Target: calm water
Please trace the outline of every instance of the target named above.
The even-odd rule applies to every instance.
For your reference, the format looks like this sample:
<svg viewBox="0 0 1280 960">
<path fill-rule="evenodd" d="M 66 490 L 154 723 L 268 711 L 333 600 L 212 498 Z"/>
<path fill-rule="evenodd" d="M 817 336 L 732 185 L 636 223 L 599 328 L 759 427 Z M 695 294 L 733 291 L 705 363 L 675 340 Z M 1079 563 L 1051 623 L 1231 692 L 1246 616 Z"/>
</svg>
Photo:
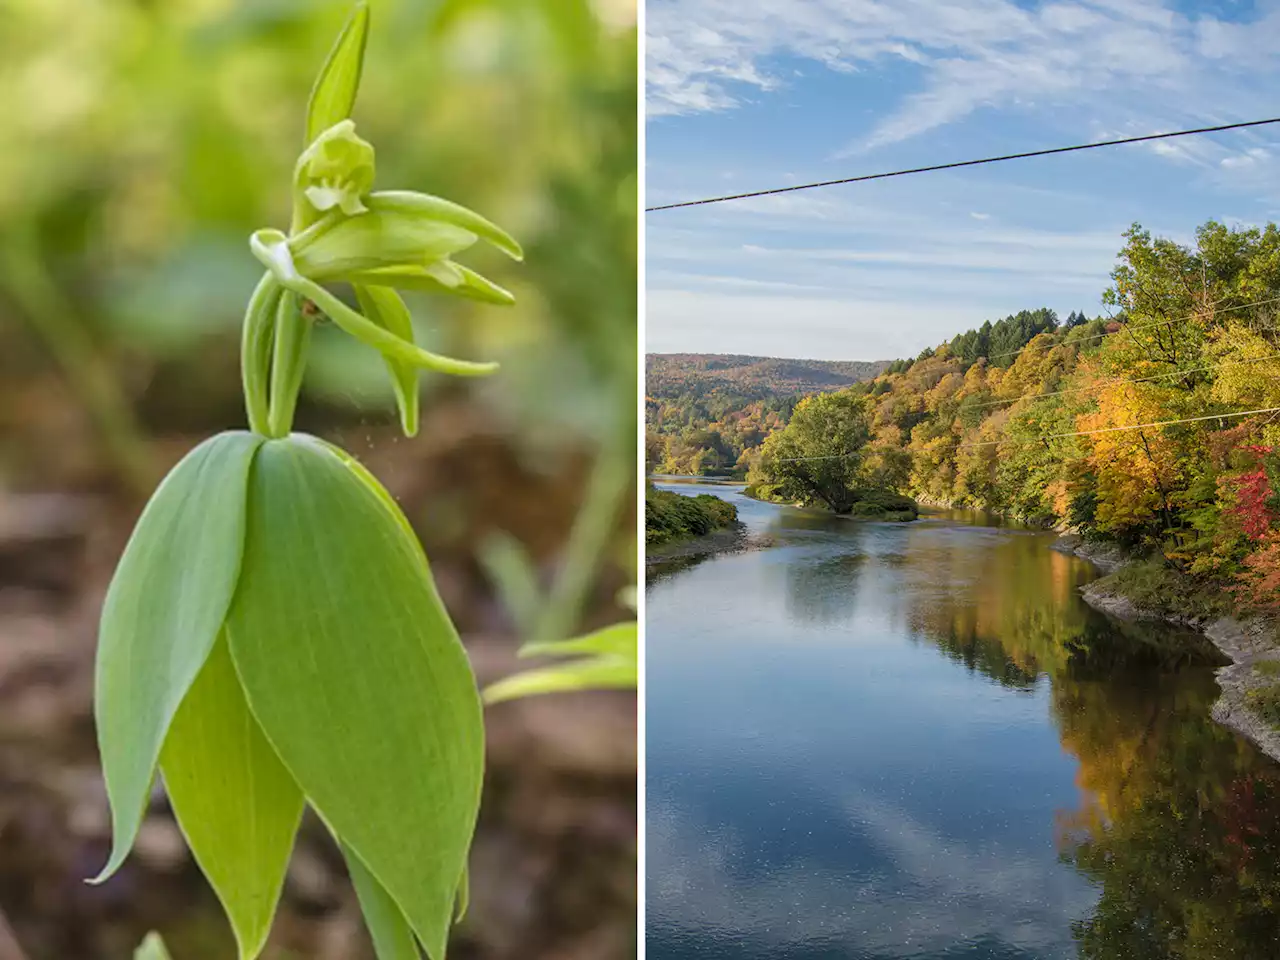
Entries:
<svg viewBox="0 0 1280 960">
<path fill-rule="evenodd" d="M 985 524 L 971 514 L 940 514 L 913 524 L 857 523 L 754 502 L 725 486 L 660 484 L 683 493 L 711 492 L 733 502 L 760 548 L 651 572 L 647 593 L 647 955 L 653 960 L 836 960 L 840 958 L 1270 958 L 1280 957 L 1280 768 L 1209 718 L 1216 656 L 1194 638 L 1165 629 L 1121 627 L 1081 603 L 1077 588 L 1095 575 L 1086 563 L 1050 550 L 1051 534 Z"/>
</svg>

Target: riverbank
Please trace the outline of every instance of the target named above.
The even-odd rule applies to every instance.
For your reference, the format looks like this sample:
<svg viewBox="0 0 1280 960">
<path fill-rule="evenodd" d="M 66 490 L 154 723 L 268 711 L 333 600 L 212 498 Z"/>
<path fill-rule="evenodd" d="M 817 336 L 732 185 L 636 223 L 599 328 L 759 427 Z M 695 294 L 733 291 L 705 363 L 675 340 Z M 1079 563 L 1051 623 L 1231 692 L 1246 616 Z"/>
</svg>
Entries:
<svg viewBox="0 0 1280 960">
<path fill-rule="evenodd" d="M 845 513 L 838 513 L 829 508 L 785 499 L 776 499 L 769 494 L 775 485 L 749 484 L 743 489 L 743 495 L 760 502 L 783 506 L 820 510 L 844 519 L 873 520 L 888 522 L 910 522 L 919 518 L 918 502 L 909 497 L 884 490 L 872 488 L 863 488 L 853 491 L 854 500 L 851 510 Z"/>
<path fill-rule="evenodd" d="M 1214 720 L 1248 738 L 1273 760 L 1280 761 L 1280 727 L 1259 714 L 1259 708 L 1280 701 L 1280 619 L 1273 616 L 1232 616 L 1229 603 L 1220 591 L 1210 590 L 1168 570 L 1161 576 L 1152 562 L 1132 557 L 1114 545 L 1092 544 L 1075 535 L 1065 535 L 1052 545 L 1053 549 L 1087 559 L 1106 575 L 1080 589 L 1084 601 L 1094 608 L 1122 620 L 1160 620 L 1198 630 L 1232 662 L 1215 672 L 1221 693 L 1210 712 Z"/>
<path fill-rule="evenodd" d="M 710 494 L 691 496 L 657 489 L 650 486 L 646 493 L 645 520 L 646 564 L 681 557 L 690 557 L 736 549 L 745 541 L 745 527 L 739 522 L 736 507 L 725 500 Z"/>
</svg>

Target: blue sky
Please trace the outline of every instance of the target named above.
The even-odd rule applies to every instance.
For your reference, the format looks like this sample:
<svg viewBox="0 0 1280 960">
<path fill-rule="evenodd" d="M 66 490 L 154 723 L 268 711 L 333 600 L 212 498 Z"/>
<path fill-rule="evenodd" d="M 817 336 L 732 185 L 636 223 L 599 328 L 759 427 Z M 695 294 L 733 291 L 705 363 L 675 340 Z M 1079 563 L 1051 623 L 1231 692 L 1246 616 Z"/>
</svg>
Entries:
<svg viewBox="0 0 1280 960">
<path fill-rule="evenodd" d="M 647 0 L 647 205 L 1103 139 L 1280 116 L 1280 0 L 1163 3 L 1158 0 L 1073 0 L 1039 3 L 1004 0 Z M 1280 124 L 1252 130 L 1129 145 L 647 215 L 647 350 L 662 352 L 718 352 L 829 359 L 880 359 L 910 355 L 984 321 L 1038 306 L 1096 314 L 1125 229 L 1136 220 L 1156 234 L 1189 243 L 1197 225 L 1210 218 L 1250 226 L 1280 219 L 1280 129 Z"/>
</svg>

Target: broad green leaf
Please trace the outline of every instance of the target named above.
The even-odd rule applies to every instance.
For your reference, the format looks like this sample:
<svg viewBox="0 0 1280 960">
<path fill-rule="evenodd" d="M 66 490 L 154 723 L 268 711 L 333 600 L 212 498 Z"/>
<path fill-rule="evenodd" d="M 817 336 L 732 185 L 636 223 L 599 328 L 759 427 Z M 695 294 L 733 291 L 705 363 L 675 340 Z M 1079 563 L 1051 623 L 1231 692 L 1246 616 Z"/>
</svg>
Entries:
<svg viewBox="0 0 1280 960">
<path fill-rule="evenodd" d="M 638 648 L 638 624 L 634 620 L 612 625 L 578 638 L 560 641 L 535 642 L 526 644 L 520 649 L 520 656 L 566 656 L 592 654 L 627 657 L 636 660 Z"/>
<path fill-rule="evenodd" d="M 268 428 L 270 372 L 276 313 L 283 289 L 269 271 L 261 278 L 250 299 L 244 324 L 241 356 L 242 376 L 248 421 L 251 429 L 264 434 Z"/>
<path fill-rule="evenodd" d="M 380 191 L 369 194 L 367 204 L 370 210 L 397 214 L 417 218 L 427 222 L 437 221 L 451 224 L 487 240 L 516 261 L 523 260 L 523 252 L 519 243 L 504 230 L 472 210 L 451 201 L 431 195 L 409 191 Z"/>
<path fill-rule="evenodd" d="M 291 292 L 286 292 L 279 301 L 275 327 L 268 425 L 269 436 L 279 437 L 288 433 L 292 423 L 302 379 L 313 325 L 311 319 L 303 314 L 298 296 Z"/>
<path fill-rule="evenodd" d="M 404 340 L 412 342 L 414 334 L 412 320 L 407 306 L 395 291 L 386 287 L 366 287 L 358 284 L 353 286 L 362 311 L 367 319 Z M 392 379 L 403 430 L 406 436 L 416 436 L 419 425 L 419 385 L 417 368 L 411 364 L 387 357 L 385 361 Z"/>
<path fill-rule="evenodd" d="M 299 276 L 284 282 L 286 287 L 313 301 L 338 327 L 367 345 L 379 350 L 386 357 L 406 362 L 416 366 L 458 376 L 481 376 L 490 374 L 498 368 L 497 363 L 464 361 L 435 354 L 397 336 L 370 321 L 318 284 L 304 277 Z"/>
<path fill-rule="evenodd" d="M 304 804 L 303 794 L 280 761 L 249 710 L 225 638 L 219 640 L 175 716 L 161 755 L 161 771 L 177 820 L 195 858 L 222 903 L 233 926 L 242 960 L 258 957 L 270 931 Z"/>
<path fill-rule="evenodd" d="M 160 935 L 154 931 L 147 934 L 141 944 L 134 953 L 134 960 L 172 960 L 170 955 Z"/>
<path fill-rule="evenodd" d="M 515 304 L 515 297 L 509 291 L 465 266 L 448 261 L 439 261 L 429 265 L 412 264 L 353 271 L 344 275 L 340 278 L 352 283 L 382 286 L 436 293 L 452 294 L 481 302 L 505 306 Z M 458 282 L 452 284 L 443 282 L 437 271 L 430 268 L 446 263 L 457 272 Z"/>
<path fill-rule="evenodd" d="M 355 470 L 316 441 L 295 436 L 263 443 L 252 474 L 243 579 L 227 621 L 232 655 L 252 710 L 277 752 L 314 807 L 396 901 L 433 959 L 441 960 L 458 882 L 474 829 L 483 775 L 483 733 L 479 698 L 467 658 L 435 590 L 420 550 L 384 495 L 366 485 Z"/>
<path fill-rule="evenodd" d="M 131 848 L 147 804 L 159 755 L 174 714 L 206 661 L 219 634 L 239 578 L 246 523 L 246 495 L 250 466 L 263 438 L 247 432 L 227 432 L 206 441 L 189 453 L 161 483 L 139 520 L 111 581 L 101 619 L 95 681 L 95 714 L 99 745 L 113 821 L 113 848 L 109 862 L 94 882 L 101 882 L 117 870 Z"/>
<path fill-rule="evenodd" d="M 429 564 L 415 532 L 393 497 L 369 470 L 352 455 L 341 448 L 320 438 L 305 434 L 297 434 L 292 438 L 298 443 L 315 445 L 320 451 L 328 452 L 336 458 L 376 495 L 390 515 L 413 545 L 419 561 L 426 570 L 429 578 Z"/>
<path fill-rule="evenodd" d="M 340 844 L 365 922 L 373 941 L 378 960 L 420 960 L 421 956 L 413 931 L 400 908 L 351 848 L 345 844 Z"/>
<path fill-rule="evenodd" d="M 391 211 L 383 212 L 371 209 L 368 213 L 341 220 L 331 227 L 296 239 L 290 248 L 299 272 L 319 282 L 338 279 L 353 271 L 412 264 L 424 264 L 446 258 L 470 247 L 476 242 L 476 234 L 444 221 Z"/>
<path fill-rule="evenodd" d="M 358 92 L 369 27 L 369 9 L 367 3 L 362 0 L 356 6 L 343 28 L 316 80 L 310 96 L 307 115 L 306 144 L 310 145 L 321 133 L 350 116 Z"/>
</svg>

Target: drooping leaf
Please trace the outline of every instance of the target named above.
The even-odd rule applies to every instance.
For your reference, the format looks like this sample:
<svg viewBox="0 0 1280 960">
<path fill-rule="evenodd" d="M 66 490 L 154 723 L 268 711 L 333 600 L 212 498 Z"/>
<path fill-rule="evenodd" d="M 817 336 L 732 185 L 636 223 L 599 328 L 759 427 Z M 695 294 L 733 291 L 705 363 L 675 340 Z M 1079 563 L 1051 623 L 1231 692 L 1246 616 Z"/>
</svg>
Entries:
<svg viewBox="0 0 1280 960">
<path fill-rule="evenodd" d="M 340 844 L 366 925 L 373 941 L 378 960 L 420 960 L 421 956 L 412 928 L 399 906 L 348 845 Z"/>
<path fill-rule="evenodd" d="M 250 712 L 226 642 L 220 638 L 176 714 L 161 755 L 161 769 L 174 812 L 193 855 L 231 919 L 242 960 L 258 957 L 269 934 L 304 804 L 303 794 L 275 753 Z"/>
<path fill-rule="evenodd" d="M 567 656 L 593 654 L 636 658 L 638 649 L 638 625 L 635 620 L 611 625 L 581 637 L 566 640 L 526 643 L 520 650 L 520 656 Z"/>
<path fill-rule="evenodd" d="M 106 880 L 120 866 L 133 843 L 148 800 L 159 755 L 174 714 L 205 663 L 221 629 L 239 577 L 246 522 L 246 495 L 251 464 L 263 438 L 247 432 L 228 432 L 205 441 L 185 457 L 163 481 L 144 510 L 113 576 L 101 618 L 95 682 L 95 714 L 100 751 L 113 822 L 113 849 L 108 863 L 96 881 Z"/>
<path fill-rule="evenodd" d="M 369 8 L 364 0 L 359 1 L 345 24 L 317 78 L 310 96 L 307 113 L 306 144 L 311 144 L 321 133 L 350 116 L 358 92 L 369 27 Z"/>
<path fill-rule="evenodd" d="M 253 712 L 277 752 L 314 807 L 398 903 L 433 960 L 441 960 L 459 879 L 474 828 L 482 780 L 483 736 L 479 698 L 467 658 L 435 590 L 421 551 L 387 497 L 366 485 L 357 471 L 316 441 L 296 436 L 264 443 L 253 469 L 243 579 L 227 621 L 232 654 Z"/>
<path fill-rule="evenodd" d="M 470 888 L 469 865 L 464 863 L 463 871 L 459 881 L 455 901 L 455 923 L 460 923 L 465 917 L 468 911 L 470 902 Z"/>
<path fill-rule="evenodd" d="M 395 291 L 387 287 L 366 287 L 358 284 L 353 287 L 362 310 L 366 318 L 404 340 L 412 342 L 414 335 L 412 319 L 407 306 Z M 416 435 L 419 427 L 419 384 L 417 367 L 404 361 L 386 357 L 385 361 L 391 376 L 404 434 L 411 437 Z"/>
<path fill-rule="evenodd" d="M 523 672 L 492 684 L 484 692 L 484 702 L 491 704 L 531 695 L 595 689 L 634 689 L 638 684 L 637 662 L 614 656 L 599 656 L 580 660 L 560 665 Z"/>
<path fill-rule="evenodd" d="M 160 935 L 154 931 L 148 933 L 134 953 L 134 960 L 172 960 L 170 955 Z"/>
</svg>

